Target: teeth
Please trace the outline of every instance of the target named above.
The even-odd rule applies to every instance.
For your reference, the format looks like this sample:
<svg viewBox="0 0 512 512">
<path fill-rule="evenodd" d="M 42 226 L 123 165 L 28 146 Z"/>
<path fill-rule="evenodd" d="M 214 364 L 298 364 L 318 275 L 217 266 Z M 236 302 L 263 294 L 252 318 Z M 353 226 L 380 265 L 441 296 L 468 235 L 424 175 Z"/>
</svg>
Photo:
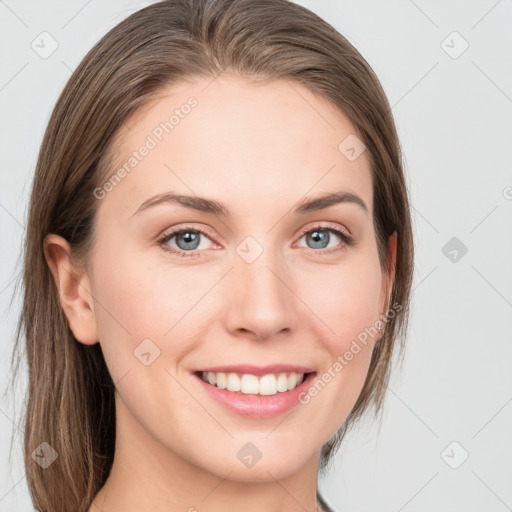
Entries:
<svg viewBox="0 0 512 512">
<path fill-rule="evenodd" d="M 285 392 L 288 391 L 288 379 L 286 374 L 284 373 L 280 373 L 277 379 L 277 391 L 281 392 Z"/>
<path fill-rule="evenodd" d="M 227 389 L 230 391 L 240 391 L 241 389 L 241 383 L 239 377 L 235 374 L 230 372 L 227 376 Z"/>
<path fill-rule="evenodd" d="M 212 372 L 202 372 L 202 380 L 221 389 L 226 389 L 233 392 L 239 392 L 246 394 L 274 395 L 278 392 L 284 392 L 292 390 L 304 381 L 304 374 L 293 373 L 267 374 L 260 378 L 251 374 L 246 374 L 240 375 L 236 373 Z"/>
<path fill-rule="evenodd" d="M 219 389 L 226 389 L 227 387 L 227 377 L 225 373 L 218 373 L 217 376 L 216 380 L 216 384 Z"/>
<path fill-rule="evenodd" d="M 244 374 L 241 379 L 241 389 L 242 393 L 247 394 L 258 394 L 259 390 L 259 382 L 258 378 L 254 375 L 248 374 Z"/>
</svg>

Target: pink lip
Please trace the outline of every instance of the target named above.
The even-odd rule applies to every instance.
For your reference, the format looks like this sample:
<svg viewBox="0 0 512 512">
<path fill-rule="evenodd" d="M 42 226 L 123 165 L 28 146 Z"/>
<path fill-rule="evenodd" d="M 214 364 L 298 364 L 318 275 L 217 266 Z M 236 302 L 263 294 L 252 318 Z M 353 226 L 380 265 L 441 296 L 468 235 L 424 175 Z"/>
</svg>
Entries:
<svg viewBox="0 0 512 512">
<path fill-rule="evenodd" d="M 205 382 L 200 376 L 200 372 L 193 375 L 198 381 L 203 390 L 214 400 L 232 412 L 246 417 L 257 418 L 267 418 L 277 416 L 285 412 L 299 404 L 299 395 L 308 389 L 317 372 L 307 374 L 302 383 L 291 391 L 283 392 L 279 392 L 274 395 L 246 395 L 239 392 L 232 392 L 225 389 L 220 389 L 215 386 Z M 244 365 L 244 371 L 239 373 L 249 373 Z M 271 373 L 275 372 L 269 372 L 267 367 L 264 372 Z M 306 373 L 299 370 L 297 373 Z M 233 368 L 240 369 L 240 367 L 228 367 Z"/>
<path fill-rule="evenodd" d="M 274 373 L 274 374 L 290 372 L 301 373 L 310 373 L 314 371 L 314 369 L 308 367 L 285 364 L 277 364 L 265 366 L 248 365 L 230 365 L 201 368 L 198 372 L 223 372 L 227 373 L 252 374 L 258 376 Z"/>
</svg>

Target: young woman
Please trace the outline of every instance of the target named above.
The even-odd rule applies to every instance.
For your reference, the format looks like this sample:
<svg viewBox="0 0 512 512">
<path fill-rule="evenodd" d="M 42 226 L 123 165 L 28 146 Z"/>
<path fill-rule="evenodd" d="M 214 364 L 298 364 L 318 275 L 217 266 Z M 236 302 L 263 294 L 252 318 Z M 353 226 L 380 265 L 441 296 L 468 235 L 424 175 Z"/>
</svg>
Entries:
<svg viewBox="0 0 512 512">
<path fill-rule="evenodd" d="M 42 142 L 31 195 L 24 261 L 24 300 L 17 342 L 24 336 L 30 374 L 24 448 L 27 479 L 35 508 L 43 512 L 220 511 L 230 510 L 263 511 L 330 510 L 317 491 L 318 472 L 327 468 L 345 434 L 366 410 L 380 411 L 393 354 L 405 338 L 413 263 L 413 244 L 408 198 L 397 135 L 389 104 L 375 74 L 354 47 L 330 25 L 303 7 L 284 0 L 173 0 L 158 2 L 131 15 L 102 38 L 77 67 L 58 100 Z"/>
</svg>

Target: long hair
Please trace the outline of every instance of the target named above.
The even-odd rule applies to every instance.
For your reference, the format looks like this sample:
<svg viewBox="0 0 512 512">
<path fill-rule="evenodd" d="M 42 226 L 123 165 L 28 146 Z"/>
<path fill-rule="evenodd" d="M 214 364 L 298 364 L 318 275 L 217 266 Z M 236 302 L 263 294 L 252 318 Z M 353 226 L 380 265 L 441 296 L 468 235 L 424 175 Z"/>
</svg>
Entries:
<svg viewBox="0 0 512 512">
<path fill-rule="evenodd" d="M 22 308 L 16 331 L 15 348 L 18 369 L 23 347 L 28 367 L 28 396 L 24 420 L 24 460 L 28 486 L 35 508 L 45 512 L 85 512 L 107 478 L 113 462 L 115 439 L 114 386 L 98 343 L 89 347 L 75 340 L 60 304 L 59 294 L 42 251 L 45 235 L 56 232 L 69 242 L 75 262 L 85 261 L 92 246 L 95 214 L 99 204 L 93 192 L 112 171 L 108 156 L 120 126 L 129 116 L 152 100 L 163 88 L 187 78 L 213 78 L 226 70 L 265 83 L 280 79 L 300 84 L 328 100 L 348 117 L 365 146 L 371 165 L 374 198 L 373 217 L 381 269 L 389 269 L 388 238 L 395 231 L 398 238 L 395 274 L 390 303 L 400 305 L 400 310 L 387 321 L 383 336 L 375 346 L 364 385 L 352 410 L 337 433 L 322 447 L 320 469 L 325 469 L 346 433 L 367 408 L 381 411 L 395 347 L 402 353 L 406 334 L 413 266 L 413 241 L 407 187 L 404 177 L 400 145 L 388 100 L 373 70 L 355 48 L 329 24 L 305 8 L 286 0 L 165 0 L 149 6 L 128 17 L 112 29 L 88 52 L 68 81 L 53 110 L 39 152 L 30 199 L 25 242 L 23 247 Z M 32 452 L 45 441 L 58 453 L 58 459 L 45 470 L 33 460 Z"/>
</svg>

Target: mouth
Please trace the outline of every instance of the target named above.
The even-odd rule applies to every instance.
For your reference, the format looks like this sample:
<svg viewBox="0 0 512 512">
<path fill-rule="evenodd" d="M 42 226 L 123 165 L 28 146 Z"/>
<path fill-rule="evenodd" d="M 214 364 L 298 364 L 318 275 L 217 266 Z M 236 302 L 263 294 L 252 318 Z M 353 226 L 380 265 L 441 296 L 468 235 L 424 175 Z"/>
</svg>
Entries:
<svg viewBox="0 0 512 512">
<path fill-rule="evenodd" d="M 196 371 L 195 375 L 203 381 L 211 386 L 220 390 L 225 390 L 238 395 L 251 395 L 270 396 L 289 392 L 294 390 L 306 380 L 309 380 L 317 372 L 300 372 L 290 371 L 276 372 L 261 374 L 235 372 L 209 371 Z"/>
<path fill-rule="evenodd" d="M 275 373 L 267 373 L 267 368 L 258 375 L 254 373 L 245 373 L 218 371 L 196 371 L 193 375 L 204 395 L 205 399 L 212 400 L 230 413 L 253 419 L 262 419 L 276 417 L 297 407 L 302 403 L 300 398 L 310 386 L 317 372 L 280 371 Z M 300 369 L 294 366 L 295 370 Z"/>
</svg>

